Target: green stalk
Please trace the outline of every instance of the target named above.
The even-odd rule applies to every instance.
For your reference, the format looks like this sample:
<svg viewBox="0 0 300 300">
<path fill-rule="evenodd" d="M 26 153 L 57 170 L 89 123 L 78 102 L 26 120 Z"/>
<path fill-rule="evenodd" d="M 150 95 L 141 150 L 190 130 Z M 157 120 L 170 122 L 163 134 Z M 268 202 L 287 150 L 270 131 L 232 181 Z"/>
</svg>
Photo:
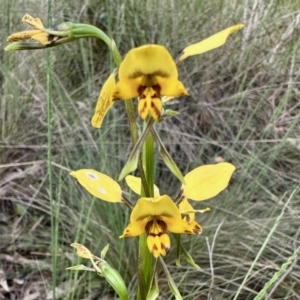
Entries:
<svg viewBox="0 0 300 300">
<path fill-rule="evenodd" d="M 96 27 L 88 24 L 84 24 L 80 23 L 79 24 L 73 23 L 69 23 L 69 25 L 71 28 L 71 32 L 73 37 L 76 38 L 85 38 L 94 37 L 103 40 L 108 46 L 110 49 L 112 46 L 112 41 L 103 31 Z"/>
<path fill-rule="evenodd" d="M 153 272 L 152 261 L 152 256 L 148 248 L 146 238 L 146 234 L 142 234 L 139 239 L 139 268 L 138 272 L 139 276 L 139 287 L 138 300 L 145 300 L 147 296 L 151 284 L 151 280 Z M 155 173 L 154 150 L 154 140 L 152 134 L 153 133 L 149 133 L 145 143 L 143 147 L 143 165 L 145 172 L 146 180 L 148 188 L 149 195 L 143 195 L 143 190 L 141 196 L 154 197 L 154 177 Z"/>
<path fill-rule="evenodd" d="M 143 163 L 145 170 L 145 175 L 149 190 L 149 195 L 146 196 L 148 197 L 154 197 L 154 181 L 155 167 L 154 154 L 155 156 L 154 149 L 154 139 L 152 133 L 149 133 L 145 142 L 143 150 Z"/>
</svg>

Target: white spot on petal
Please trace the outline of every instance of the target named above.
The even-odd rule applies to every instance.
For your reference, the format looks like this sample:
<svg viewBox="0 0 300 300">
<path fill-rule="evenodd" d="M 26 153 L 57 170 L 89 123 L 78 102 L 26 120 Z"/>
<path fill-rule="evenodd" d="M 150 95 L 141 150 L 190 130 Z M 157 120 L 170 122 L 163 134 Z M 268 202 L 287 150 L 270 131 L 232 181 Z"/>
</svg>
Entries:
<svg viewBox="0 0 300 300">
<path fill-rule="evenodd" d="M 87 172 L 86 174 L 89 178 L 94 180 L 98 180 L 98 176 L 96 174 L 91 172 Z"/>
<path fill-rule="evenodd" d="M 99 188 L 98 186 L 97 191 L 102 194 L 106 194 L 106 190 L 104 188 L 100 187 Z"/>
</svg>

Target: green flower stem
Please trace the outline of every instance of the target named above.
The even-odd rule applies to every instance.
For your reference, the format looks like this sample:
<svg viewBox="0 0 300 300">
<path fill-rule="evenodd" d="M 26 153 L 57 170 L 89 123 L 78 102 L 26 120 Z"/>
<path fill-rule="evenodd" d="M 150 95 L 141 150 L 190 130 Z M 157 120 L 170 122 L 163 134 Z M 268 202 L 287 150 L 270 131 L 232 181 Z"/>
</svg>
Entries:
<svg viewBox="0 0 300 300">
<path fill-rule="evenodd" d="M 138 264 L 138 270 L 139 284 L 137 300 L 146 300 L 147 294 L 150 288 L 152 275 L 152 257 L 147 245 L 146 236 L 146 234 L 143 234 L 139 236 L 139 243 Z"/>
<path fill-rule="evenodd" d="M 88 24 L 77 23 L 73 23 L 69 22 L 65 24 L 67 24 L 69 28 L 72 37 L 76 38 L 74 39 L 81 38 L 85 38 L 92 37 L 100 39 L 104 41 L 111 50 L 112 48 L 112 41 L 103 31 L 96 27 Z"/>
<path fill-rule="evenodd" d="M 154 139 L 152 133 L 150 132 L 147 137 L 143 150 L 143 164 L 145 171 L 146 179 L 149 191 L 149 193 L 148 197 L 154 197 L 154 183 L 155 165 L 154 156 L 155 158 L 154 147 Z"/>
<path fill-rule="evenodd" d="M 146 238 L 146 234 L 142 234 L 139 239 L 139 288 L 138 299 L 142 300 L 146 299 L 149 289 L 150 291 L 152 277 L 153 275 L 152 256 L 148 248 Z M 154 182 L 155 168 L 155 164 L 154 157 L 155 159 L 154 148 L 154 143 L 153 134 L 149 133 L 143 147 L 143 168 L 144 168 L 149 195 L 145 195 L 146 186 L 143 186 L 141 196 L 154 197 Z M 146 127 L 146 121 L 143 126 Z"/>
<path fill-rule="evenodd" d="M 138 136 L 138 132 L 135 115 L 133 101 L 131 100 L 125 100 L 125 104 L 130 130 L 132 139 L 134 146 L 138 141 L 139 137 Z M 141 158 L 139 158 L 138 163 L 138 168 L 140 175 L 141 180 L 142 182 L 142 186 L 146 188 L 144 189 L 145 193 L 143 196 L 145 196 L 149 197 L 148 192 L 148 185 L 143 166 L 143 163 Z"/>
</svg>

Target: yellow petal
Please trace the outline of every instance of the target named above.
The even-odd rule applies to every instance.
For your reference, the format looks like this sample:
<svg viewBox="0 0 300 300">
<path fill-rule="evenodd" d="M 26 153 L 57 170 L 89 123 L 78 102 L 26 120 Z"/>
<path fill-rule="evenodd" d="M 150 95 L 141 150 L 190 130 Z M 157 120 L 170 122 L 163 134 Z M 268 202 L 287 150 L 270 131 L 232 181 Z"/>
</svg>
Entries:
<svg viewBox="0 0 300 300">
<path fill-rule="evenodd" d="M 23 40 L 29 39 L 34 35 L 35 35 L 42 32 L 39 30 L 28 30 L 26 31 L 18 32 L 11 35 L 7 38 L 7 41 L 10 42 L 15 42 Z"/>
<path fill-rule="evenodd" d="M 182 214 L 185 214 L 183 220 L 187 222 L 190 227 L 192 227 L 192 231 L 196 234 L 201 234 L 202 232 L 202 228 L 195 220 L 195 213 L 198 212 L 203 213 L 207 211 L 210 211 L 210 209 L 208 208 L 201 210 L 194 210 L 190 203 L 188 202 L 187 198 L 183 198 L 185 199 L 179 204 L 179 208 Z"/>
<path fill-rule="evenodd" d="M 113 104 L 112 95 L 114 91 L 115 85 L 115 78 L 116 74 L 114 71 L 108 78 L 105 82 L 100 92 L 97 103 L 94 115 L 93 116 L 91 122 L 93 127 L 100 128 L 105 117 L 108 111 L 111 107 Z"/>
<path fill-rule="evenodd" d="M 189 225 L 193 228 L 193 233 L 197 234 L 201 234 L 203 230 L 202 229 L 201 225 L 199 224 L 195 221 L 191 221 L 190 223 L 189 221 Z"/>
<path fill-rule="evenodd" d="M 236 167 L 229 163 L 224 162 L 219 164 L 209 165 L 205 165 L 197 168 L 186 174 L 184 178 L 186 184 L 181 186 L 184 192 L 185 197 L 189 199 L 201 201 L 214 197 L 226 188 L 233 173 Z"/>
<path fill-rule="evenodd" d="M 82 186 L 89 192 L 96 197 L 102 200 L 110 202 L 122 202 L 121 198 L 122 192 L 121 188 L 118 183 L 108 176 L 104 174 L 94 170 L 90 169 L 81 169 L 83 170 L 74 171 L 69 174 L 74 177 L 75 177 Z"/>
<path fill-rule="evenodd" d="M 151 87 L 147 87 L 144 91 L 142 95 L 141 94 L 139 99 L 138 106 L 138 111 L 141 118 L 141 119 L 145 120 L 149 114 L 153 117 L 154 120 L 158 120 L 160 118 L 161 114 L 162 107 L 162 103 L 160 98 L 156 91 Z"/>
<path fill-rule="evenodd" d="M 53 43 L 61 37 L 57 36 L 51 35 L 45 32 L 41 32 L 37 34 L 36 34 L 31 37 L 31 39 L 36 41 L 45 46 Z"/>
<path fill-rule="evenodd" d="M 159 236 L 160 235 L 148 235 L 147 238 L 147 245 L 149 250 L 154 257 L 157 258 L 161 255 L 165 256 L 169 251 L 170 249 L 170 240 L 169 236 L 165 233 L 164 233 Z"/>
<path fill-rule="evenodd" d="M 141 83 L 141 77 L 137 77 L 139 78 L 131 79 L 125 79 L 121 80 L 117 83 L 113 92 L 113 100 L 117 100 L 124 99 L 124 100 L 133 98 L 139 96 L 138 90 Z"/>
<path fill-rule="evenodd" d="M 145 228 L 148 221 L 148 219 L 142 219 L 144 220 L 140 220 L 133 222 L 131 222 L 125 229 L 123 233 L 120 237 L 121 238 L 126 237 L 130 237 L 137 236 L 145 232 Z"/>
<path fill-rule="evenodd" d="M 239 30 L 245 26 L 243 24 L 239 24 L 234 26 L 233 26 L 226 29 L 217 33 L 206 39 L 198 43 L 193 44 L 185 48 L 182 53 L 179 59 L 180 62 L 190 56 L 201 54 L 208 51 L 212 50 L 221 46 L 225 43 L 229 35 L 238 30 Z"/>
<path fill-rule="evenodd" d="M 167 230 L 174 233 L 180 233 L 193 234 L 193 229 L 184 219 L 171 217 L 163 217 L 162 220 L 166 223 L 167 227 Z"/>
<path fill-rule="evenodd" d="M 92 255 L 90 251 L 84 246 L 82 244 L 76 243 L 72 243 L 71 246 L 75 248 L 78 251 L 76 252 L 77 256 L 84 258 L 91 259 L 92 259 Z"/>
<path fill-rule="evenodd" d="M 22 23 L 23 22 L 35 28 L 35 29 L 39 29 L 40 30 L 44 29 L 44 28 L 43 24 L 39 18 L 34 18 L 28 14 L 25 14 L 22 19 Z"/>
<path fill-rule="evenodd" d="M 150 44 L 135 48 L 129 51 L 122 62 L 119 69 L 119 75 L 120 81 L 124 79 L 132 79 L 140 77 L 143 75 L 153 75 L 163 77 L 173 77 L 178 78 L 178 73 L 177 68 L 173 59 L 165 47 L 158 45 Z"/>
<path fill-rule="evenodd" d="M 161 89 L 160 92 L 161 95 L 168 96 L 178 97 L 181 96 L 188 95 L 188 93 L 181 81 L 180 81 L 176 78 L 172 77 L 168 78 L 156 77 L 158 83 Z"/>
<path fill-rule="evenodd" d="M 169 235 L 165 233 L 161 235 L 160 236 L 161 251 L 161 255 L 165 256 L 169 251 L 170 249 L 170 244 L 171 244 Z"/>
<path fill-rule="evenodd" d="M 129 175 L 125 177 L 125 179 L 126 183 L 132 191 L 139 195 L 141 194 L 141 178 L 130 175 Z M 154 186 L 154 197 L 158 197 L 160 194 L 159 195 L 159 190 L 157 186 L 155 184 Z"/>
<path fill-rule="evenodd" d="M 159 216 L 163 218 L 166 217 L 173 218 L 176 220 L 181 220 L 181 215 L 179 209 L 168 195 L 163 195 L 155 199 L 153 198 L 141 198 L 137 201 L 136 205 L 132 211 L 130 221 L 133 222 L 144 219 L 151 216 Z"/>
<path fill-rule="evenodd" d="M 187 212 L 192 211 L 194 210 L 192 206 L 188 201 L 186 197 L 185 197 L 179 205 L 179 208 L 182 214 L 187 214 L 187 216 L 185 216 L 185 220 L 189 223 L 195 219 L 195 214 L 194 212 L 186 213 Z"/>
</svg>

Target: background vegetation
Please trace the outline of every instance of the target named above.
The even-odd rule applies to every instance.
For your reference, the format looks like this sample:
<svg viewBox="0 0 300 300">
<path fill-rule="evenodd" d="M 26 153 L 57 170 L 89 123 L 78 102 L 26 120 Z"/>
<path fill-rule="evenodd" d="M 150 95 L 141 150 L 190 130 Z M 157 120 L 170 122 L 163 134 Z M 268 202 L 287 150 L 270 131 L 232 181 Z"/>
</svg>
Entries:
<svg viewBox="0 0 300 300">
<path fill-rule="evenodd" d="M 199 203 L 198 208 L 211 207 L 211 212 L 197 216 L 204 229 L 202 236 L 185 237 L 184 243 L 203 270 L 195 271 L 183 260 L 180 269 L 174 265 L 174 250 L 165 258 L 184 299 L 254 299 L 264 286 L 288 259 L 299 246 L 300 203 L 299 184 L 300 155 L 300 112 L 299 108 L 300 62 L 300 13 L 298 0 L 260 0 L 226 1 L 216 0 L 151 0 L 84 0 L 79 1 L 53 1 L 53 23 L 58 24 L 68 20 L 96 25 L 113 37 L 123 54 L 133 47 L 148 43 L 164 44 L 174 57 L 187 45 L 198 41 L 234 24 L 244 23 L 246 28 L 232 36 L 224 47 L 202 55 L 190 58 L 179 67 L 180 77 L 189 90 L 190 96 L 171 102 L 167 107 L 180 111 L 180 115 L 159 124 L 159 130 L 167 147 L 184 173 L 198 165 L 223 160 L 231 162 L 238 166 L 228 190 L 207 203 Z M 7 53 L 1 52 L 0 97 L 0 275 L 3 279 L 0 288 L 0 299 L 52 299 L 52 286 L 56 287 L 57 299 L 114 299 L 114 295 L 106 283 L 93 274 L 65 271 L 66 267 L 77 264 L 74 251 L 69 245 L 73 241 L 82 242 L 96 254 L 109 242 L 110 248 L 107 258 L 112 265 L 120 270 L 132 293 L 137 288 L 135 239 L 119 240 L 119 236 L 128 220 L 128 213 L 117 205 L 106 204 L 94 199 L 68 175 L 69 169 L 94 168 L 117 178 L 126 158 L 132 147 L 122 101 L 117 102 L 108 115 L 101 130 L 92 129 L 90 122 L 100 88 L 113 66 L 107 46 L 99 40 L 87 39 L 53 49 L 54 82 L 53 87 L 54 124 L 53 129 L 53 162 L 54 201 L 51 207 L 47 174 L 46 51 Z M 0 15 L 2 49 L 9 34 L 27 28 L 21 24 L 21 18 L 26 12 L 47 22 L 47 1 L 29 1 L 3 0 Z M 272 288 L 264 299 L 300 299 L 300 263 L 295 259 Z M 163 192 L 175 195 L 179 188 L 178 182 L 161 164 L 157 170 L 157 182 Z M 161 299 L 172 299 L 164 277 L 160 281 Z M 290 200 L 274 233 L 268 236 L 288 199 Z M 57 252 L 56 259 L 51 254 L 55 241 Z M 51 224 L 57 224 L 57 234 L 51 230 Z M 258 255 L 265 241 L 263 251 Z"/>
</svg>

